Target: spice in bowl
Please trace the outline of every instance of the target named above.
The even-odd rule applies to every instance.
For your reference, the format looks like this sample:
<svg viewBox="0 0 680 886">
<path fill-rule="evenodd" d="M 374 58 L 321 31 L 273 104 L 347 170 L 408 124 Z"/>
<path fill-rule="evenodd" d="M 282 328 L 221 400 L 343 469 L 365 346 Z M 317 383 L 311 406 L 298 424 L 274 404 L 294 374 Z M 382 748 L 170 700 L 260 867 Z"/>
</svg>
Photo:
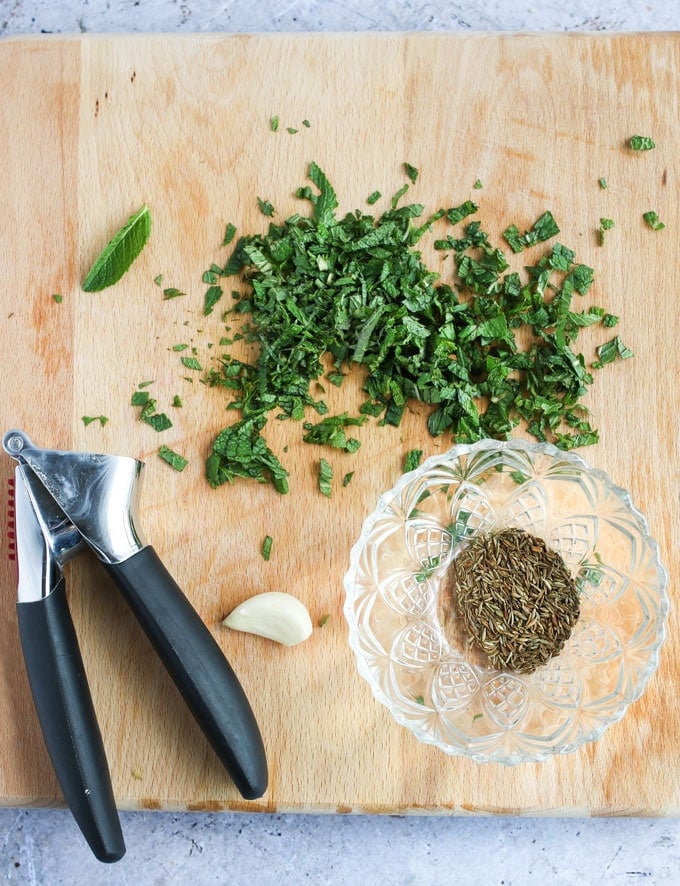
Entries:
<svg viewBox="0 0 680 886">
<path fill-rule="evenodd" d="M 576 585 L 561 555 L 546 546 L 542 539 L 520 529 L 506 529 L 502 531 L 475 536 L 452 563 L 452 605 L 462 619 L 469 641 L 485 653 L 491 666 L 528 674 L 559 653 L 570 635 L 579 615 L 579 595 Z"/>
</svg>

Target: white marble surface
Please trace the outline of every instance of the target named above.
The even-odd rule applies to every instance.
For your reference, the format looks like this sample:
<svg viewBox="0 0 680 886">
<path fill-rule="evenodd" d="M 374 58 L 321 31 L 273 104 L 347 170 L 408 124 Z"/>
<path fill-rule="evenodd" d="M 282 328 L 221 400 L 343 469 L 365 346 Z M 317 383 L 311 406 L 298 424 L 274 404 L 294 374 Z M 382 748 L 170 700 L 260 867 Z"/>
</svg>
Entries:
<svg viewBox="0 0 680 886">
<path fill-rule="evenodd" d="M 680 24 L 680 9 L 676 0 L 560 0 L 463 0 L 456 2 L 425 0 L 290 0 L 127 0 L 0 0 L 0 34 L 38 33 L 42 32 L 183 31 L 320 31 L 375 30 L 407 31 L 416 30 L 576 30 L 584 31 L 659 30 L 677 29 Z"/>
<path fill-rule="evenodd" d="M 7 882 L 43 886 L 94 884 L 257 884 L 261 886 L 295 884 L 472 884 L 519 886 L 523 884 L 680 883 L 680 821 L 665 819 L 604 819 L 387 817 L 290 815 L 122 813 L 128 855 L 115 866 L 102 866 L 91 857 L 67 811 L 0 809 L 0 874 Z M 232 0 L 0 0 L 0 35 L 88 32 L 284 31 L 435 30 L 631 31 L 680 29 L 680 4 L 675 0 L 556 0 L 462 0 L 448 3 L 423 0 Z"/>
</svg>

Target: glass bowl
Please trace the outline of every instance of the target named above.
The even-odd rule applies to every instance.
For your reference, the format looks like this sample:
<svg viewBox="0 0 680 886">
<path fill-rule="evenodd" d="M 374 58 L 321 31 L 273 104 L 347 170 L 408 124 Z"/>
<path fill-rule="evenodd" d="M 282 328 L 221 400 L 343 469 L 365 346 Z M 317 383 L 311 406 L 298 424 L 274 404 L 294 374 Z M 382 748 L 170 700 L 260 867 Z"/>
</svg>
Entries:
<svg viewBox="0 0 680 886">
<path fill-rule="evenodd" d="M 658 661 L 669 606 L 666 573 L 644 517 L 632 504 L 629 494 L 580 457 L 547 444 L 486 440 L 470 445 L 458 445 L 401 477 L 393 489 L 382 496 L 353 548 L 344 582 L 349 638 L 360 673 L 397 722 L 411 730 L 418 739 L 448 753 L 508 764 L 542 760 L 551 755 L 568 753 L 601 736 L 641 694 Z M 580 615 L 561 653 L 528 675 L 494 669 L 468 642 L 461 623 L 442 602 L 451 589 L 447 569 L 469 539 L 478 534 L 513 527 L 533 533 L 559 552 L 575 580 L 580 596 Z"/>
</svg>

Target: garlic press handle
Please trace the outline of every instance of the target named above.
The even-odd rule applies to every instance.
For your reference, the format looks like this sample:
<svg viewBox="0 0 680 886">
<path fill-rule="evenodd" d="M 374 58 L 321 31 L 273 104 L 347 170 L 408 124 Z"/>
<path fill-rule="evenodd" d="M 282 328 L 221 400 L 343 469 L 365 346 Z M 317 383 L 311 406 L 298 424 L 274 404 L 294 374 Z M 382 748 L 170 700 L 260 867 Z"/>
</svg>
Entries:
<svg viewBox="0 0 680 886">
<path fill-rule="evenodd" d="M 104 567 L 115 581 L 185 700 L 199 725 L 244 798 L 253 799 L 260 798 L 267 788 L 268 776 L 266 756 L 260 732 L 251 707 L 240 683 L 212 635 L 184 595 L 151 546 L 147 546 L 120 563 L 103 563 Z"/>
<path fill-rule="evenodd" d="M 65 596 L 65 582 L 63 576 L 49 594 L 39 599 L 17 604 L 19 630 L 26 668 L 36 709 L 48 752 L 67 804 L 94 854 L 100 861 L 111 862 L 118 860 L 126 853 L 101 735 L 97 721 L 77 639 Z"/>
</svg>

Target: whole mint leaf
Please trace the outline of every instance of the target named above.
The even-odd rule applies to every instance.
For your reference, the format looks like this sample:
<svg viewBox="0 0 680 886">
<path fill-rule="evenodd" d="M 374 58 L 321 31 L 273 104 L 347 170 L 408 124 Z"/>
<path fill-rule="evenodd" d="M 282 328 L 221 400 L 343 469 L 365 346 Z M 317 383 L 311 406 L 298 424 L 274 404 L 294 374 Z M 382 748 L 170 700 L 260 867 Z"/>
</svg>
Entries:
<svg viewBox="0 0 680 886">
<path fill-rule="evenodd" d="M 151 226 L 151 217 L 149 208 L 145 203 L 115 235 L 99 254 L 82 283 L 83 290 L 87 292 L 100 291 L 114 284 L 124 275 L 145 245 L 149 237 Z"/>
</svg>

